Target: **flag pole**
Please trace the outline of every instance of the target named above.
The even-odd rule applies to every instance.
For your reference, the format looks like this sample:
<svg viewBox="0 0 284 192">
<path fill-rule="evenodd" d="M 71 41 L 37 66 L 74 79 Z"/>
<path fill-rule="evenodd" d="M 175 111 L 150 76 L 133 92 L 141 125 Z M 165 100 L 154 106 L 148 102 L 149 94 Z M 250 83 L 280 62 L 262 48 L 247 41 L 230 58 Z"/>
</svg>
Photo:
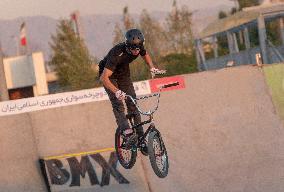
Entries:
<svg viewBox="0 0 284 192">
<path fill-rule="evenodd" d="M 19 44 L 21 43 L 19 43 L 17 35 L 12 35 L 11 38 L 11 40 L 12 38 L 15 44 L 15 48 L 17 48 L 15 50 L 16 56 L 19 56 L 20 52 L 19 54 L 20 50 L 19 52 Z"/>
<path fill-rule="evenodd" d="M 27 43 L 27 39 L 26 35 L 27 37 L 26 30 L 26 24 L 27 23 L 23 22 L 20 27 L 20 42 L 23 53 L 23 54 L 28 55 L 28 48 Z"/>
</svg>

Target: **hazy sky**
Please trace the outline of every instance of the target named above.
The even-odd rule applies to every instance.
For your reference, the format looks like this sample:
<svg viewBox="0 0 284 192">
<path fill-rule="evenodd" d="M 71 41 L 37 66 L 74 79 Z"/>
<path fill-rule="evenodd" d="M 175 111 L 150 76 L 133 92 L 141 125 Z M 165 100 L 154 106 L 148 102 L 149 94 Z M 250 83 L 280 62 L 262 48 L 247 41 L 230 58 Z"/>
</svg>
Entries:
<svg viewBox="0 0 284 192">
<path fill-rule="evenodd" d="M 115 13 L 121 14 L 123 7 L 128 6 L 130 13 L 141 13 L 141 10 L 145 8 L 149 11 L 169 11 L 171 8 L 173 0 L 0 0 L 0 19 L 13 19 L 22 16 L 26 16 L 43 15 L 53 17 L 53 18 L 68 17 L 72 11 L 79 10 L 82 15 L 91 14 L 117 14 Z M 194 10 L 206 7 L 222 5 L 235 5 L 231 0 L 177 0 L 178 6 L 187 5 L 190 9 Z"/>
</svg>

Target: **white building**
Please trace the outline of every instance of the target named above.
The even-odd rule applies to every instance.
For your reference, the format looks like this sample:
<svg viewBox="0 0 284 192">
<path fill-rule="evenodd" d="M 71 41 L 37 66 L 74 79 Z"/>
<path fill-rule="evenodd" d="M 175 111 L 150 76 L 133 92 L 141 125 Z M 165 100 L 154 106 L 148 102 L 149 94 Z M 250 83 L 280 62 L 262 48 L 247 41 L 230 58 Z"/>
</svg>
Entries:
<svg viewBox="0 0 284 192">
<path fill-rule="evenodd" d="M 3 59 L 4 69 L 5 76 L 8 90 L 10 99 L 17 99 L 36 96 L 45 95 L 49 93 L 47 80 L 45 68 L 44 63 L 43 52 L 35 52 L 30 55 L 26 55 L 6 58 Z"/>
</svg>

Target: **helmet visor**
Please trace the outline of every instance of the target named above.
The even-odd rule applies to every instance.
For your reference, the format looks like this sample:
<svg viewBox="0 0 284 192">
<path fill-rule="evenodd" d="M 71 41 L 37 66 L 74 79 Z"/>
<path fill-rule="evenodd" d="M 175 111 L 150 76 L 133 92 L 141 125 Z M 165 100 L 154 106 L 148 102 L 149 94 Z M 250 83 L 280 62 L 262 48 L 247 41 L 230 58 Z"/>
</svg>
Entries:
<svg viewBox="0 0 284 192">
<path fill-rule="evenodd" d="M 128 49 L 140 51 L 141 49 L 141 45 L 137 45 L 133 44 L 135 45 L 129 45 L 128 47 L 130 48 Z"/>
</svg>

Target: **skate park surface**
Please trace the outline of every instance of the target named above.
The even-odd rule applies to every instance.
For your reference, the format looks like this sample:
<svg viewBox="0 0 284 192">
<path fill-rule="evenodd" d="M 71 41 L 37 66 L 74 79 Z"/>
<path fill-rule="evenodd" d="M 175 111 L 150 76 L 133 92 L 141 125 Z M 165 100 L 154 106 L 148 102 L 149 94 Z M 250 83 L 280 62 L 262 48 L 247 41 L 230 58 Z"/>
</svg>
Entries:
<svg viewBox="0 0 284 192">
<path fill-rule="evenodd" d="M 158 111 L 155 115 L 155 122 L 163 137 L 169 156 L 169 175 L 163 179 L 158 178 L 153 172 L 148 157 L 138 154 L 137 161 L 133 169 L 127 170 L 121 167 L 114 156 L 114 136 L 116 125 L 112 112 L 111 104 L 108 100 L 84 103 L 22 113 L 0 116 L 0 127 L 1 141 L 0 149 L 1 155 L 0 192 L 31 192 L 60 191 L 69 192 L 80 191 L 87 192 L 91 191 L 140 192 L 200 192 L 279 192 L 284 190 L 284 71 L 284 64 L 276 64 L 259 67 L 248 65 L 198 73 L 181 75 L 185 82 L 185 88 L 162 92 Z M 39 158 L 49 162 L 50 167 L 45 165 L 47 172 L 47 184 L 39 163 Z M 74 172 L 70 162 L 78 162 L 80 174 Z M 58 163 L 57 175 L 52 172 L 54 163 Z M 80 163 L 84 160 L 92 166 L 86 168 Z M 91 154 L 82 152 L 96 151 Z M 141 104 L 143 108 L 147 108 L 146 104 Z"/>
</svg>

